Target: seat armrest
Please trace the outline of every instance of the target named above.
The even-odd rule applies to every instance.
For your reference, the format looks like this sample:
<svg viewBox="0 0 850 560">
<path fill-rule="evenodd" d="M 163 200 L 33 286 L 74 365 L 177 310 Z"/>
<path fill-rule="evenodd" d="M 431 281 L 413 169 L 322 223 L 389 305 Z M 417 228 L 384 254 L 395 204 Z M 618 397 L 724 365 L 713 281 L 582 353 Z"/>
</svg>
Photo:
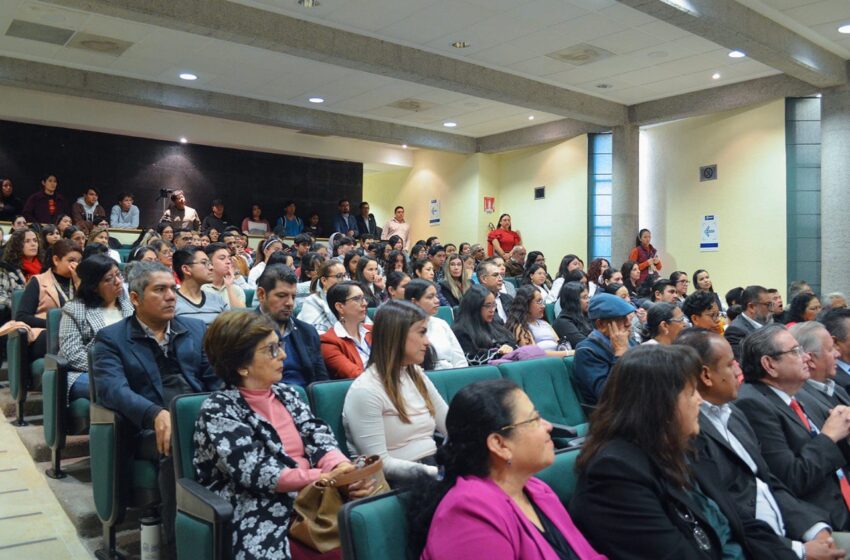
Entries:
<svg viewBox="0 0 850 560">
<path fill-rule="evenodd" d="M 552 427 L 551 436 L 553 438 L 574 438 L 578 437 L 578 433 L 575 428 L 567 425 L 562 424 L 558 424 L 552 423 L 553 429 Z"/>
<path fill-rule="evenodd" d="M 176 501 L 178 510 L 206 522 L 216 524 L 228 523 L 232 520 L 233 512 L 232 504 L 196 481 L 186 478 L 182 478 L 177 481 Z"/>
</svg>

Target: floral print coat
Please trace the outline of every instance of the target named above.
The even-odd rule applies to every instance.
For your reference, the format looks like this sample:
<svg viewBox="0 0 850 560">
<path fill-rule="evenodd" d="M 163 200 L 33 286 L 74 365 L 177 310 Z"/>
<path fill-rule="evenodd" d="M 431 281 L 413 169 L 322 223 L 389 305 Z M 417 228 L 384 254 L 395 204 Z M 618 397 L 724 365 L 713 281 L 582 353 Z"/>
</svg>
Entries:
<svg viewBox="0 0 850 560">
<path fill-rule="evenodd" d="M 236 388 L 228 388 L 210 396 L 203 404 L 195 426 L 194 440 L 195 448 L 194 464 L 198 481 L 230 502 L 234 508 L 233 521 L 233 559 L 245 560 L 258 558 L 288 560 L 290 556 L 288 535 L 296 493 L 277 493 L 276 488 L 282 469 L 297 467 L 295 461 L 288 456 L 276 431 L 269 422 L 253 411 Z M 271 389 L 290 413 L 303 441 L 305 454 L 311 465 L 315 466 L 326 453 L 339 447 L 328 424 L 313 415 L 307 404 L 302 401 L 296 391 L 283 384 L 274 384 Z"/>
</svg>

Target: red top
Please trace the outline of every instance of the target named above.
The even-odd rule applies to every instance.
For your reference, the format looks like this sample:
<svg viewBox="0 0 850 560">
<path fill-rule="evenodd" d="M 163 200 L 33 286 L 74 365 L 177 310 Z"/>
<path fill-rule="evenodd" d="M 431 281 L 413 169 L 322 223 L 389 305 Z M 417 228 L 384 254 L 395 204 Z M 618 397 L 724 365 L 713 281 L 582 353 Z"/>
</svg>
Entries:
<svg viewBox="0 0 850 560">
<path fill-rule="evenodd" d="M 488 256 L 494 256 L 494 251 L 492 243 L 493 239 L 498 240 L 501 249 L 504 253 L 508 253 L 512 250 L 514 246 L 521 243 L 521 238 L 519 234 L 511 230 L 506 230 L 498 228 L 489 233 L 487 237 L 488 252 Z"/>
</svg>

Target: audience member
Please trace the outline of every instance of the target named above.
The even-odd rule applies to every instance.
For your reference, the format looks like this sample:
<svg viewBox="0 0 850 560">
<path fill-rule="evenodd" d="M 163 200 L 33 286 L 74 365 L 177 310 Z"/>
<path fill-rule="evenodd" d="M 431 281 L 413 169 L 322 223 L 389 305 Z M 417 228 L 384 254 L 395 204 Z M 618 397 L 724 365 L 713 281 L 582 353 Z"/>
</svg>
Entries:
<svg viewBox="0 0 850 560">
<path fill-rule="evenodd" d="M 720 317 L 720 311 L 712 294 L 706 292 L 696 291 L 685 299 L 681 306 L 683 313 L 692 326 L 708 330 L 722 334 L 723 332 Z"/>
<path fill-rule="evenodd" d="M 419 307 L 407 302 L 391 301 L 380 307 L 376 313 L 371 354 L 367 368 L 352 384 L 346 395 L 343 411 L 343 421 L 349 445 L 354 453 L 368 456 L 377 455 L 383 459 L 384 473 L 391 486 L 410 484 L 423 472 L 436 479 L 438 472 L 434 458 L 436 447 L 433 436 L 435 430 L 445 434 L 445 421 L 447 405 L 423 370 L 417 364 L 423 363 L 428 347 L 426 315 Z"/>
<path fill-rule="evenodd" d="M 496 320 L 497 299 L 492 290 L 482 285 L 473 285 L 461 301 L 460 309 L 451 327 L 470 365 L 481 365 L 513 351 L 517 344 L 515 339 L 503 323 Z"/>
<path fill-rule="evenodd" d="M 468 367 L 468 363 L 461 347 L 450 325 L 444 320 L 436 316 L 439 308 L 439 302 L 436 284 L 425 280 L 418 279 L 409 282 L 404 289 L 404 299 L 420 307 L 427 314 L 427 335 L 430 347 L 429 354 L 425 361 L 425 369 L 433 370 Z"/>
<path fill-rule="evenodd" d="M 338 203 L 338 213 L 333 220 L 332 229 L 333 232 L 339 232 L 348 237 L 354 237 L 358 236 L 360 232 L 358 228 L 356 218 L 350 212 L 350 201 L 346 199 L 341 199 Z"/>
<path fill-rule="evenodd" d="M 168 223 L 175 229 L 180 230 L 185 229 L 192 230 L 196 230 L 200 228 L 201 222 L 200 218 L 196 210 L 186 205 L 185 192 L 179 189 L 173 192 L 170 197 L 171 202 L 161 218 L 159 223 Z M 223 205 L 221 209 L 223 213 Z"/>
<path fill-rule="evenodd" d="M 773 299 L 764 287 L 752 284 L 742 291 L 740 303 L 743 312 L 730 323 L 723 334 L 730 343 L 736 358 L 740 360 L 740 349 L 743 339 L 751 333 L 770 323 L 772 317 Z"/>
<path fill-rule="evenodd" d="M 304 233 L 308 233 L 315 239 L 323 236 L 324 232 L 323 228 L 319 224 L 320 217 L 317 212 L 313 211 L 308 217 L 308 221 L 304 228 Z"/>
<path fill-rule="evenodd" d="M 249 285 L 255 287 L 257 280 L 267 266 L 267 261 L 272 254 L 283 249 L 283 243 L 277 236 L 271 236 L 260 242 L 254 265 L 250 270 L 247 279 Z"/>
<path fill-rule="evenodd" d="M 304 231 L 304 224 L 302 220 L 296 216 L 296 203 L 292 200 L 287 200 L 284 204 L 284 215 L 278 218 L 275 228 L 278 235 L 286 237 L 294 237 L 300 234 Z"/>
<path fill-rule="evenodd" d="M 361 234 L 369 233 L 376 239 L 381 239 L 381 229 L 377 225 L 374 215 L 370 213 L 370 207 L 368 202 L 362 201 L 359 206 L 359 213 L 356 217 L 356 221 L 358 230 Z"/>
<path fill-rule="evenodd" d="M 552 427 L 538 412 L 526 394 L 509 380 L 500 379 L 475 383 L 461 389 L 453 399 L 446 418 L 447 442 L 437 451 L 437 462 L 444 470 L 440 481 L 424 479 L 416 485 L 407 511 L 413 550 L 423 560 L 450 558 L 479 559 L 522 559 L 565 558 L 587 560 L 605 558 L 595 552 L 575 526 L 555 493 L 534 475 L 554 462 L 553 444 L 550 435 Z"/>
<path fill-rule="evenodd" d="M 47 224 L 40 228 L 41 244 L 46 250 L 52 246 L 57 241 L 62 238 L 55 225 Z"/>
<path fill-rule="evenodd" d="M 122 261 L 120 254 L 117 250 L 109 248 L 109 233 L 107 228 L 100 226 L 96 226 L 90 230 L 87 240 L 86 245 L 94 243 L 99 243 L 103 245 L 107 248 L 107 254 L 117 263 L 121 263 Z"/>
<path fill-rule="evenodd" d="M 495 303 L 496 321 L 501 324 L 505 323 L 507 319 L 507 310 L 514 298 L 503 291 L 504 281 L 503 276 L 499 269 L 498 265 L 491 261 L 483 261 L 476 270 L 476 274 L 479 284 L 483 286 L 491 292 L 495 299 Z"/>
<path fill-rule="evenodd" d="M 249 265 L 247 257 L 242 249 L 240 240 L 236 231 L 231 230 L 223 231 L 220 237 L 221 241 L 228 248 L 233 266 L 234 276 L 237 280 L 237 283 L 244 283 L 245 287 L 250 287 L 247 278 L 249 271 Z"/>
<path fill-rule="evenodd" d="M 188 246 L 175 252 L 173 258 L 173 269 L 180 283 L 177 292 L 175 316 L 179 317 L 196 319 L 208 325 L 217 318 L 219 314 L 228 309 L 228 303 L 217 293 L 202 290 L 203 285 L 211 283 L 212 279 L 212 263 L 206 252 L 199 247 Z"/>
<path fill-rule="evenodd" d="M 804 360 L 809 376 L 797 396 L 816 424 L 823 424 L 829 415 L 830 410 L 837 406 L 850 406 L 850 397 L 844 388 L 834 383 L 837 373 L 836 363 L 840 355 L 830 334 L 820 322 L 809 321 L 792 326 L 789 331 L 805 352 Z"/>
<path fill-rule="evenodd" d="M 828 308 L 832 309 L 841 308 L 847 308 L 847 299 L 845 295 L 841 292 L 831 292 L 825 296 L 826 303 Z"/>
<path fill-rule="evenodd" d="M 525 248 L 521 245 L 514 245 L 507 257 L 505 259 L 506 275 L 513 277 L 522 277 L 525 271 L 525 263 L 527 252 Z"/>
<path fill-rule="evenodd" d="M 22 213 L 28 223 L 55 223 L 55 219 L 62 214 L 69 213 L 68 205 L 63 196 L 57 192 L 58 182 L 57 177 L 51 174 L 43 177 L 41 181 L 41 189 L 28 197 L 23 207 Z"/>
<path fill-rule="evenodd" d="M 590 299 L 587 288 L 578 282 L 568 282 L 561 287 L 560 302 L 561 310 L 554 322 L 553 327 L 561 344 L 568 344 L 570 349 L 574 349 L 593 331 L 593 326 L 588 317 L 588 309 Z"/>
<path fill-rule="evenodd" d="M 632 305 L 619 297 L 609 294 L 598 294 L 589 301 L 588 315 L 595 328 L 576 348 L 574 366 L 576 385 L 583 403 L 588 406 L 595 406 L 599 400 L 612 369 L 618 361 L 636 342 L 630 337 L 631 315 L 636 311 Z"/>
<path fill-rule="evenodd" d="M 385 279 L 379 274 L 377 261 L 376 259 L 365 256 L 360 258 L 356 268 L 354 280 L 360 284 L 368 307 L 373 308 L 377 307 L 386 299 L 385 286 Z"/>
<path fill-rule="evenodd" d="M 636 262 L 629 260 L 624 263 L 621 268 L 621 272 L 623 279 L 622 285 L 625 287 L 631 299 L 641 299 L 640 291 L 642 287 L 640 279 L 641 273 L 639 266 Z"/>
<path fill-rule="evenodd" d="M 640 271 L 637 281 L 633 282 L 636 287 L 647 282 L 648 278 L 657 278 L 659 273 L 662 268 L 662 263 L 655 247 L 651 245 L 651 232 L 647 229 L 641 229 L 635 241 L 635 246 L 631 251 L 628 260 L 636 263 Z M 624 278 L 628 277 L 625 270 L 623 272 Z"/>
<path fill-rule="evenodd" d="M 410 225 L 405 222 L 405 209 L 401 206 L 395 206 L 393 218 L 388 221 L 383 229 L 381 236 L 381 240 L 389 240 L 394 250 L 409 250 L 410 244 Z M 392 237 L 398 237 L 402 247 L 396 247 L 396 243 L 392 241 Z"/>
<path fill-rule="evenodd" d="M 551 286 L 547 297 L 545 303 L 553 303 L 558 299 L 561 288 L 567 281 L 567 277 L 572 271 L 581 269 L 581 261 L 575 254 L 568 254 L 563 257 L 560 263 L 557 275 Z"/>
<path fill-rule="evenodd" d="M 695 290 L 708 292 L 714 295 L 718 309 L 722 311 L 724 308 L 723 304 L 718 293 L 715 292 L 709 273 L 703 269 L 699 269 L 694 272 L 692 277 Z"/>
<path fill-rule="evenodd" d="M 115 229 L 137 229 L 139 226 L 139 220 L 140 216 L 139 209 L 134 203 L 134 196 L 128 192 L 124 192 L 119 195 L 117 204 L 112 207 L 110 217 L 110 226 Z"/>
<path fill-rule="evenodd" d="M 489 232 L 487 238 L 487 255 L 491 257 L 497 255 L 505 260 L 515 245 L 521 244 L 522 241 L 520 232 L 512 230 L 511 216 L 506 213 L 500 216 L 498 222 L 498 227 Z"/>
<path fill-rule="evenodd" d="M 428 259 L 432 264 L 435 277 L 431 280 L 436 283 L 442 280 L 443 266 L 447 257 L 444 246 L 437 244 L 432 244 L 428 250 Z"/>
<path fill-rule="evenodd" d="M 262 235 L 270 231 L 271 228 L 268 220 L 262 217 L 262 207 L 258 204 L 253 204 L 249 215 L 242 220 L 240 230 L 241 232 L 253 235 Z"/>
<path fill-rule="evenodd" d="M 677 292 L 674 285 L 667 279 L 662 278 L 656 281 L 652 286 L 650 300 L 653 302 L 663 302 L 677 304 Z"/>
<path fill-rule="evenodd" d="M 686 319 L 681 309 L 675 303 L 659 302 L 653 305 L 648 311 L 643 344 L 657 344 L 668 345 L 672 344 L 679 334 L 685 327 Z"/>
<path fill-rule="evenodd" d="M 405 300 L 405 289 L 411 280 L 409 276 L 404 272 L 396 271 L 392 271 L 387 275 L 386 280 L 387 293 L 390 300 L 403 301 Z"/>
<path fill-rule="evenodd" d="M 0 182 L 0 220 L 5 221 L 10 221 L 22 212 L 22 204 L 20 199 L 13 194 L 13 185 L 11 179 L 7 178 L 3 178 Z"/>
<path fill-rule="evenodd" d="M 454 307 L 458 306 L 463 296 L 469 289 L 472 284 L 469 271 L 464 267 L 462 256 L 455 254 L 447 258 L 443 265 L 443 272 L 442 279 L 438 282 L 440 294 L 447 305 Z"/>
<path fill-rule="evenodd" d="M 321 353 L 319 334 L 311 324 L 294 317 L 293 312 L 297 280 L 292 271 L 281 264 L 268 267 L 258 279 L 256 295 L 259 303 L 257 312 L 270 318 L 277 326 L 281 341 L 286 352 L 283 377 L 286 383 L 306 386 L 315 381 L 328 380 L 328 374 Z"/>
<path fill-rule="evenodd" d="M 301 264 L 301 261 L 308 252 L 310 252 L 313 243 L 313 239 L 309 234 L 303 233 L 295 237 L 293 244 L 293 247 L 296 253 L 292 254 L 295 266 L 300 268 Z"/>
<path fill-rule="evenodd" d="M 821 303 L 815 294 L 808 292 L 801 292 L 792 299 L 789 308 L 788 321 L 786 326 L 791 327 L 798 323 L 815 320 L 815 319 L 822 309 Z"/>
<path fill-rule="evenodd" d="M 839 354 L 836 360 L 837 367 L 836 372 L 835 383 L 843 388 L 847 391 L 850 391 L 850 310 L 842 309 L 834 309 L 828 311 L 822 319 L 823 324 L 832 337 L 835 347 Z"/>
<path fill-rule="evenodd" d="M 280 382 L 282 363 L 286 357 L 272 322 L 255 314 L 235 311 L 223 314 L 210 326 L 203 345 L 215 372 L 224 384 L 224 389 L 214 393 L 204 401 L 196 422 L 194 463 L 200 483 L 226 500 L 233 507 L 232 535 L 226 542 L 234 557 L 291 558 L 290 545 L 287 533 L 294 514 L 294 498 L 297 492 L 315 482 L 326 481 L 355 468 L 342 453 L 329 426 L 314 415 L 295 390 Z M 354 498 L 367 496 L 375 491 L 374 482 L 364 480 L 348 487 L 349 495 Z"/>
<path fill-rule="evenodd" d="M 305 299 L 299 315 L 299 319 L 313 326 L 319 334 L 323 334 L 333 327 L 337 320 L 335 315 L 328 305 L 326 298 L 327 291 L 334 285 L 345 280 L 344 265 L 334 260 L 327 260 L 320 266 L 317 276 L 311 283 L 311 295 Z"/>
<path fill-rule="evenodd" d="M 334 255 L 334 259 L 341 263 L 343 263 L 347 255 L 354 252 L 355 242 L 352 238 L 338 233 L 336 238 L 333 242 Z"/>
<path fill-rule="evenodd" d="M 202 284 L 201 288 L 204 292 L 220 296 L 227 303 L 227 309 L 237 309 L 246 307 L 246 296 L 244 290 L 239 286 L 235 284 L 233 265 L 229 249 L 222 243 L 211 243 L 203 248 L 212 266 L 212 282 Z"/>
<path fill-rule="evenodd" d="M 364 371 L 371 352 L 372 340 L 371 326 L 365 326 L 366 312 L 366 299 L 360 285 L 355 282 L 345 281 L 332 285 L 327 293 L 327 303 L 337 319 L 333 326 L 321 335 L 321 352 L 330 376 L 337 379 L 354 378 L 358 376 Z"/>
<path fill-rule="evenodd" d="M 591 298 L 595 295 L 599 287 L 603 282 L 602 277 L 605 271 L 611 268 L 609 260 L 602 258 L 597 258 L 592 260 L 588 268 L 588 291 Z"/>
<path fill-rule="evenodd" d="M 508 310 L 507 315 L 506 328 L 513 334 L 518 346 L 536 346 L 544 351 L 546 355 L 562 357 L 574 354 L 570 351 L 558 350 L 558 336 L 550 324 L 545 321 L 545 306 L 541 295 L 533 286 L 527 285 L 518 289 L 517 293 Z"/>
<path fill-rule="evenodd" d="M 98 191 L 93 187 L 89 187 L 84 192 L 71 207 L 71 217 L 75 226 L 82 230 L 88 232 L 102 219 L 107 219 L 106 209 L 98 202 L 99 195 Z"/>
<path fill-rule="evenodd" d="M 690 282 L 686 273 L 682 271 L 674 271 L 670 276 L 670 280 L 675 286 L 677 293 L 677 299 L 680 304 L 688 297 L 688 290 Z"/>
<path fill-rule="evenodd" d="M 548 298 L 550 290 L 547 286 L 547 282 L 548 276 L 545 265 L 539 264 L 532 264 L 525 272 L 522 281 L 522 285 L 531 285 L 541 296 L 541 300 L 545 307 L 545 300 Z"/>
</svg>

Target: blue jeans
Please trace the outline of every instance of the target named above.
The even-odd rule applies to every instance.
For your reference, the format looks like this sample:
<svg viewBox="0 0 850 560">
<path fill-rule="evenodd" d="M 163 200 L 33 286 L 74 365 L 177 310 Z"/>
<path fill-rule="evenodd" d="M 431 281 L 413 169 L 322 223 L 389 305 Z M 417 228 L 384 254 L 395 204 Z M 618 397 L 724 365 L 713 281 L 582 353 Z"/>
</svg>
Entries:
<svg viewBox="0 0 850 560">
<path fill-rule="evenodd" d="M 87 373 L 82 373 L 73 383 L 69 390 L 69 402 L 82 398 L 86 399 L 90 399 L 89 390 L 89 377 Z"/>
</svg>

